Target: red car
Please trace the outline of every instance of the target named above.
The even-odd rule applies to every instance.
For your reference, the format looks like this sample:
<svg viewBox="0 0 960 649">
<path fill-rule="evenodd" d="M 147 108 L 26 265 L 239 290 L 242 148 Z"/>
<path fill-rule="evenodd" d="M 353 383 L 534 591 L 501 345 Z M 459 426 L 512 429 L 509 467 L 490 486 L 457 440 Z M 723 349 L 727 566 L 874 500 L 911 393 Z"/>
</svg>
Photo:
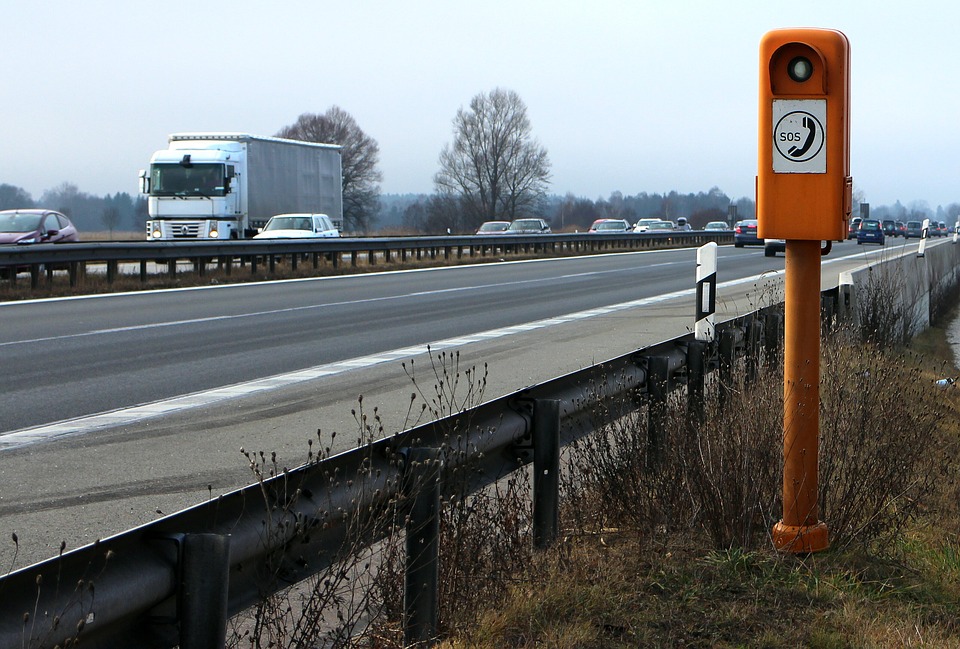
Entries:
<svg viewBox="0 0 960 649">
<path fill-rule="evenodd" d="M 0 244 L 25 245 L 40 243 L 57 243 L 78 241 L 79 237 L 75 227 L 66 216 L 58 212 L 44 209 L 16 209 L 0 211 Z M 30 266 L 16 266 L 14 273 L 29 270 Z M 9 275 L 9 268 L 0 269 L 0 275 L 5 277 Z"/>
<path fill-rule="evenodd" d="M 17 209 L 0 211 L 0 244 L 21 244 L 74 242 L 79 240 L 78 232 L 75 227 L 67 217 L 59 212 L 42 209 Z"/>
</svg>

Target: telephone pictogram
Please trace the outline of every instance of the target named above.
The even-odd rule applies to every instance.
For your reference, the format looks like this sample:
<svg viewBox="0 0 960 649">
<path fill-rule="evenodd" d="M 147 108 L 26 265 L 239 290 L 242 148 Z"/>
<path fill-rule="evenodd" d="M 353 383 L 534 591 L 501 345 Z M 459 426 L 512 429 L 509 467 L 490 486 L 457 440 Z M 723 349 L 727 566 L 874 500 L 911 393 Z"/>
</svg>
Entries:
<svg viewBox="0 0 960 649">
<path fill-rule="evenodd" d="M 788 154 L 793 157 L 798 158 L 804 155 L 811 147 L 815 139 L 817 131 L 817 126 L 813 119 L 805 115 L 802 120 L 802 126 L 808 130 L 807 136 L 803 144 L 799 148 L 796 146 L 791 146 L 788 150 Z"/>
</svg>

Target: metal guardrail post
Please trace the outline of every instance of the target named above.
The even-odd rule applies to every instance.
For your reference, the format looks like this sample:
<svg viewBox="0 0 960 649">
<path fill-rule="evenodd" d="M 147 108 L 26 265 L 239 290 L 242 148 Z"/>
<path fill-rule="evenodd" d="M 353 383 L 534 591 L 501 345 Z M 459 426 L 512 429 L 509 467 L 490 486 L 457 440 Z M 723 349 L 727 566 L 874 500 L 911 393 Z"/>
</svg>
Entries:
<svg viewBox="0 0 960 649">
<path fill-rule="evenodd" d="M 760 343 L 763 338 L 764 323 L 756 317 L 749 317 L 746 322 L 746 364 L 745 379 L 747 383 L 751 383 L 757 380 L 760 361 Z"/>
<path fill-rule="evenodd" d="M 229 555 L 230 536 L 218 534 L 187 534 L 182 538 L 180 552 L 179 624 L 180 630 L 179 649 L 223 649 L 225 645 L 227 618 L 230 564 Z"/>
<path fill-rule="evenodd" d="M 404 646 L 430 646 L 437 633 L 439 610 L 439 555 L 440 469 L 439 450 L 432 448 L 410 448 L 402 452 L 406 458 L 404 469 L 404 492 L 412 501 L 405 529 L 406 564 L 404 590 Z"/>
<path fill-rule="evenodd" d="M 773 366 L 778 363 L 783 337 L 783 315 L 777 312 L 767 312 L 764 316 L 764 341 L 765 361 L 768 366 Z"/>
<path fill-rule="evenodd" d="M 670 376 L 669 365 L 669 358 L 665 356 L 650 356 L 647 360 L 648 424 L 648 436 L 647 463 L 648 467 L 654 467 L 659 465 L 662 459 L 665 434 L 665 418 L 670 390 L 669 380 Z"/>
<path fill-rule="evenodd" d="M 835 296 L 827 293 L 821 293 L 820 299 L 821 327 L 821 335 L 825 335 L 834 329 L 834 320 L 836 313 L 836 303 L 837 301 Z"/>
<path fill-rule="evenodd" d="M 560 401 L 555 399 L 537 399 L 534 405 L 532 433 L 533 437 L 533 460 L 534 468 L 533 491 L 533 544 L 536 549 L 543 549 L 553 544 L 558 534 L 559 502 L 559 468 L 560 446 L 559 440 L 560 420 Z"/>
<path fill-rule="evenodd" d="M 175 279 L 176 275 L 176 271 L 177 259 L 170 259 L 167 263 L 167 274 L 170 279 Z"/>
<path fill-rule="evenodd" d="M 718 394 L 718 398 L 721 409 L 729 402 L 733 384 L 734 376 L 734 366 L 737 336 L 737 332 L 732 327 L 728 327 L 723 329 L 720 336 L 719 351 L 719 369 L 720 377 Z"/>
<path fill-rule="evenodd" d="M 704 398 L 706 371 L 706 359 L 709 342 L 693 340 L 689 343 L 687 351 L 687 377 L 688 399 L 688 413 L 696 423 L 703 423 L 705 416 L 705 402 Z"/>
</svg>

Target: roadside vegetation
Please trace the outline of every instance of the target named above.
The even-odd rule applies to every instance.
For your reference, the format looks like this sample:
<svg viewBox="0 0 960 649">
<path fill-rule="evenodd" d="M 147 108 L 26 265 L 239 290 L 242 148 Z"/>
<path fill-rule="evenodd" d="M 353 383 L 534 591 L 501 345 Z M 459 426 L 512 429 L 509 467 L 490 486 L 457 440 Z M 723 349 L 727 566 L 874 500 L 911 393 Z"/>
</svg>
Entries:
<svg viewBox="0 0 960 649">
<path fill-rule="evenodd" d="M 674 411 L 666 462 L 659 472 L 644 471 L 644 445 L 636 443 L 637 422 L 610 422 L 607 432 L 570 451 L 562 540 L 551 550 L 534 556 L 497 599 L 476 607 L 478 614 L 453 626 L 444 647 L 817 647 L 960 647 L 960 512 L 958 508 L 958 442 L 960 438 L 960 390 L 935 387 L 935 380 L 955 373 L 942 329 L 932 329 L 917 338 L 908 349 L 884 350 L 840 336 L 824 346 L 822 372 L 820 517 L 831 529 L 831 549 L 802 557 L 775 552 L 769 530 L 781 513 L 779 372 L 769 367 L 755 384 L 738 386 L 730 407 L 708 413 L 704 426 L 692 430 L 679 403 Z"/>
<path fill-rule="evenodd" d="M 820 517 L 830 529 L 830 549 L 811 555 L 783 554 L 773 548 L 770 529 L 782 514 L 782 359 L 760 367 L 755 381 L 741 378 L 721 392 L 717 379 L 709 386 L 706 417 L 700 422 L 690 417 L 681 391 L 667 410 L 663 456 L 652 470 L 647 453 L 646 406 L 625 417 L 612 417 L 615 407 L 595 412 L 598 432 L 563 450 L 560 539 L 546 551 L 532 550 L 528 472 L 472 496 L 457 480 L 448 481 L 441 520 L 439 646 L 450 649 L 520 647 L 811 647 L 815 648 L 960 647 L 960 386 L 938 386 L 937 380 L 958 375 L 943 328 L 934 327 L 907 342 L 887 303 L 864 300 L 860 315 L 863 328 L 835 330 L 823 340 L 821 367 Z M 359 543 L 350 560 L 298 587 L 264 599 L 252 621 L 235 620 L 228 647 L 344 646 L 390 648 L 403 646 L 403 502 L 395 502 L 380 520 L 388 528 L 385 540 L 372 551 Z M 460 370 L 456 356 L 435 356 L 425 377 L 413 375 L 412 414 L 417 420 L 463 409 L 482 398 L 483 372 Z M 375 412 L 358 414 L 359 440 L 382 434 L 386 428 Z M 285 623 L 267 623 L 270 611 L 281 613 Z"/>
</svg>

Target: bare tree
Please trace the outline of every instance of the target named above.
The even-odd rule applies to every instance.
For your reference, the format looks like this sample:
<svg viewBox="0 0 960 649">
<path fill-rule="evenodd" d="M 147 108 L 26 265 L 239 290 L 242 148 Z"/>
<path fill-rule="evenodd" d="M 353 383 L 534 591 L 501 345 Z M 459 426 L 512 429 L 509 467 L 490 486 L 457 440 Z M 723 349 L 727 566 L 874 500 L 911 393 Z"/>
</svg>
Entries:
<svg viewBox="0 0 960 649">
<path fill-rule="evenodd" d="M 120 220 L 120 211 L 115 205 L 108 205 L 103 208 L 101 215 L 101 223 L 108 229 L 111 240 L 112 239 L 114 230 L 119 226 Z"/>
<path fill-rule="evenodd" d="M 459 109 L 454 120 L 454 142 L 444 147 L 440 155 L 440 169 L 433 179 L 439 194 L 459 197 L 465 212 L 466 225 L 474 226 L 485 220 L 508 220 L 537 214 L 550 178 L 550 164 L 546 149 L 533 138 L 525 104 L 516 92 L 497 88 L 488 94 L 480 93 L 471 100 L 469 109 Z"/>
<path fill-rule="evenodd" d="M 379 156 L 379 146 L 376 140 L 365 134 L 351 115 L 337 106 L 333 106 L 323 115 L 303 113 L 294 124 L 283 128 L 277 133 L 278 137 L 318 143 L 338 144 L 342 146 L 342 184 L 345 228 L 352 231 L 364 231 L 369 228 L 379 211 L 379 184 L 382 180 L 382 173 L 378 170 Z"/>
</svg>

